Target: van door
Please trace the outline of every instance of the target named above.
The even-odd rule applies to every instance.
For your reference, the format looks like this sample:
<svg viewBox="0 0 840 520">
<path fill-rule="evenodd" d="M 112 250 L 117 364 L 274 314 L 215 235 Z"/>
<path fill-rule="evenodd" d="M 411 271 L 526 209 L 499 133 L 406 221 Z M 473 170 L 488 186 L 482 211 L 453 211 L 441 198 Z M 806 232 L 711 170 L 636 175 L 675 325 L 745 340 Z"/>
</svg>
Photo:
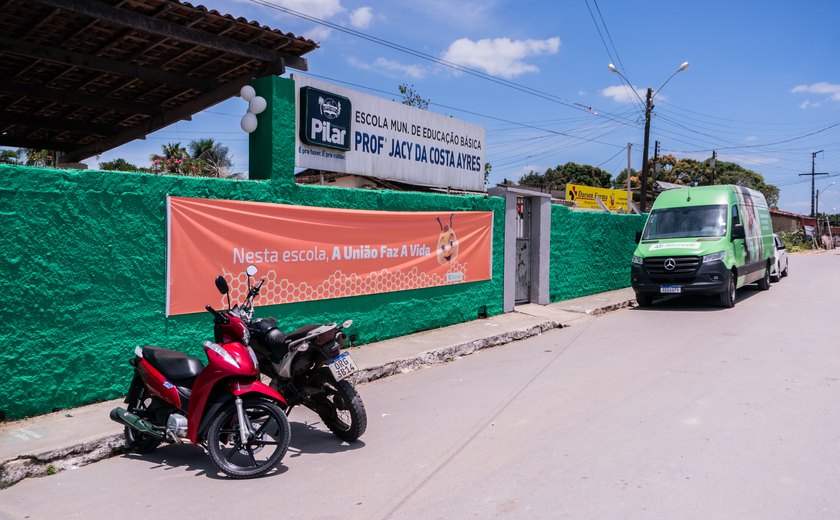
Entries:
<svg viewBox="0 0 840 520">
<path fill-rule="evenodd" d="M 744 282 L 743 266 L 745 265 L 746 257 L 745 240 L 741 239 L 731 240 L 732 231 L 736 225 L 742 224 L 738 205 L 736 204 L 731 206 L 731 224 L 729 230 L 730 239 L 732 246 L 735 266 L 739 271 L 739 276 L 736 285 L 741 286 Z"/>
</svg>

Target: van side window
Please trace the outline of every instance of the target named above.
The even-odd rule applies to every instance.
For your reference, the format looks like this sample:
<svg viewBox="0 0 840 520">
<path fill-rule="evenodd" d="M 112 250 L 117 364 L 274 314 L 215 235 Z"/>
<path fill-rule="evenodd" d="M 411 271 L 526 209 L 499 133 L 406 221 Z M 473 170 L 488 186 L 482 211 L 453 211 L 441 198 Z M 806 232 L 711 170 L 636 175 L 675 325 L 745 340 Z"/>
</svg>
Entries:
<svg viewBox="0 0 840 520">
<path fill-rule="evenodd" d="M 734 205 L 733 207 L 732 205 L 732 224 L 733 226 L 741 224 L 738 210 L 738 206 Z"/>
</svg>

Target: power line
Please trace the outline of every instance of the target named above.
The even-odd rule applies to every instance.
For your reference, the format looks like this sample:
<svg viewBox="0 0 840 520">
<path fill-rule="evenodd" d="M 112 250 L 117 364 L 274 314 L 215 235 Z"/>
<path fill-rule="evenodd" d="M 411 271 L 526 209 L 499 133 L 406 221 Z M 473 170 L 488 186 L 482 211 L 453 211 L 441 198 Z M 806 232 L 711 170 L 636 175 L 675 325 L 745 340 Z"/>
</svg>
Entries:
<svg viewBox="0 0 840 520">
<path fill-rule="evenodd" d="M 439 58 L 405 46 L 327 21 L 288 8 L 273 4 L 264 0 L 250 0 L 252 3 L 289 14 L 333 29 L 416 57 L 461 72 L 537 97 L 577 110 L 592 113 L 596 116 L 611 120 L 616 120 L 612 113 L 602 111 L 592 112 L 558 96 L 515 82 L 482 72 L 478 70 Z"/>
</svg>

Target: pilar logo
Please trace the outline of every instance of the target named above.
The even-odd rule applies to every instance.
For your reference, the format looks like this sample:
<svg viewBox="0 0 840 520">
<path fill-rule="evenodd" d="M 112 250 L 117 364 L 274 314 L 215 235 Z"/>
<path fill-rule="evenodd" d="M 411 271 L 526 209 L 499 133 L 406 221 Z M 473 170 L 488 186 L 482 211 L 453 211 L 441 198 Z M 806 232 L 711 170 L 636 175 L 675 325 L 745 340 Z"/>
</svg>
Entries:
<svg viewBox="0 0 840 520">
<path fill-rule="evenodd" d="M 307 144 L 343 150 L 350 150 L 350 132 L 352 107 L 349 98 L 307 86 L 300 89 L 301 122 L 300 135 L 301 140 Z"/>
</svg>

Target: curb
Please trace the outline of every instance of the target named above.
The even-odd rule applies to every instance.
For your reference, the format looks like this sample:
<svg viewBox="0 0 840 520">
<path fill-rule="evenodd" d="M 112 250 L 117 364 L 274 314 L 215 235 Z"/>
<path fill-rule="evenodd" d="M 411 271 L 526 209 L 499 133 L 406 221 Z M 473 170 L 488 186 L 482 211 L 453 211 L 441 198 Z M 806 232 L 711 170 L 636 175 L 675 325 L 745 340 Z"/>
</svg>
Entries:
<svg viewBox="0 0 840 520">
<path fill-rule="evenodd" d="M 354 375 L 353 379 L 356 384 L 366 383 L 399 374 L 411 372 L 424 367 L 445 363 L 473 353 L 479 350 L 496 346 L 531 337 L 555 328 L 562 328 L 562 325 L 553 321 L 546 321 L 537 325 L 523 329 L 519 329 L 480 339 L 419 353 L 418 355 L 386 363 L 380 366 L 362 369 Z"/>
<path fill-rule="evenodd" d="M 46 476 L 69 469 L 76 469 L 82 466 L 105 459 L 124 452 L 124 434 L 119 433 L 72 446 L 35 455 L 23 455 L 4 461 L 0 465 L 0 489 L 7 488 L 27 478 Z"/>
</svg>

